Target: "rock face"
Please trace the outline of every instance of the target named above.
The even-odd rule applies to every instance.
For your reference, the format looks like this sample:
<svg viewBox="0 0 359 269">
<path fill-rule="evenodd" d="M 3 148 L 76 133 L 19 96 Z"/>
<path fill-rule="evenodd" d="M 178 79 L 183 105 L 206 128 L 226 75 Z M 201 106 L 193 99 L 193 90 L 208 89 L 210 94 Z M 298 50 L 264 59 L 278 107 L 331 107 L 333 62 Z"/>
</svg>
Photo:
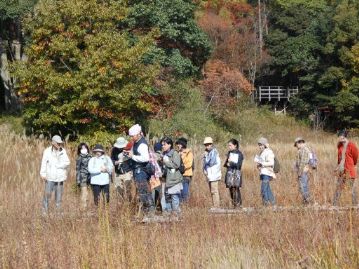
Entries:
<svg viewBox="0 0 359 269">
<path fill-rule="evenodd" d="M 0 110 L 5 111 L 15 112 L 20 110 L 20 105 L 19 98 L 16 94 L 15 87 L 15 79 L 11 77 L 9 70 L 9 66 L 12 61 L 20 60 L 24 60 L 25 58 L 22 54 L 22 50 L 21 43 L 17 40 L 9 41 L 0 39 Z"/>
</svg>

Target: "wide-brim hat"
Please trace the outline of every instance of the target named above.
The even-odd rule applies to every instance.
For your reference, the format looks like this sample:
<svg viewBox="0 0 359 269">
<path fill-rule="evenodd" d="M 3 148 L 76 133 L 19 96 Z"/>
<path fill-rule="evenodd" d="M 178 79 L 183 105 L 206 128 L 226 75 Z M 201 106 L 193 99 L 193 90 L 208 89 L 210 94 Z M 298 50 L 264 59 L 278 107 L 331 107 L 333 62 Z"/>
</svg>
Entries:
<svg viewBox="0 0 359 269">
<path fill-rule="evenodd" d="M 203 144 L 213 144 L 213 139 L 210 137 L 206 137 L 204 140 Z"/>
<path fill-rule="evenodd" d="M 305 142 L 305 141 L 302 137 L 298 137 L 295 139 L 294 146 L 298 145 L 296 144 L 300 142 Z"/>
<path fill-rule="evenodd" d="M 95 152 L 105 152 L 104 149 L 104 147 L 100 144 L 96 144 L 93 149 L 92 151 Z"/>
<path fill-rule="evenodd" d="M 120 149 L 125 148 L 128 143 L 128 141 L 123 137 L 119 137 L 119 139 L 118 137 L 115 143 L 114 146 L 115 147 Z"/>
</svg>

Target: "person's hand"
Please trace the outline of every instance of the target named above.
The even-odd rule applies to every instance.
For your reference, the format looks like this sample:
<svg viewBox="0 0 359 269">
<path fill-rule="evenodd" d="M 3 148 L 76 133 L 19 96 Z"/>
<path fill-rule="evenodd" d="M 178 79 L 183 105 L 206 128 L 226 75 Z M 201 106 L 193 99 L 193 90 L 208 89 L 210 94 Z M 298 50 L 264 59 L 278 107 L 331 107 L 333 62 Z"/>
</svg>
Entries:
<svg viewBox="0 0 359 269">
<path fill-rule="evenodd" d="M 102 166 L 101 168 L 101 172 L 105 173 L 106 171 L 107 173 L 107 169 L 106 166 Z"/>
<path fill-rule="evenodd" d="M 44 176 L 40 176 L 41 179 L 45 181 L 46 181 L 46 177 Z"/>
<path fill-rule="evenodd" d="M 115 165 L 121 164 L 120 163 L 120 161 L 115 161 Z"/>
<path fill-rule="evenodd" d="M 134 157 L 133 156 L 133 152 L 131 151 L 125 151 L 126 155 L 130 158 Z"/>
</svg>

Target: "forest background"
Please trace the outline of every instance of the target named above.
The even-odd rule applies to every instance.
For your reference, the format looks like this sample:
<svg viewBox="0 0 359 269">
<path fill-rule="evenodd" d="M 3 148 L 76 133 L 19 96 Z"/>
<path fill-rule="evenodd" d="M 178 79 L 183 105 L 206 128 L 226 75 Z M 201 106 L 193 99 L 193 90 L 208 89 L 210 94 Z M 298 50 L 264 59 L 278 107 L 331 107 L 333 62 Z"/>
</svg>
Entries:
<svg viewBox="0 0 359 269">
<path fill-rule="evenodd" d="M 276 118 L 264 108 L 257 108 L 251 101 L 251 93 L 258 85 L 280 85 L 286 87 L 299 86 L 299 95 L 291 100 L 290 114 L 305 123 L 313 123 L 313 116 L 319 117 L 319 126 L 331 130 L 342 128 L 358 128 L 359 100 L 359 14 L 359 2 L 347 0 L 297 0 L 253 1 L 231 0 L 191 1 L 187 0 L 141 1 L 137 0 L 121 1 L 108 1 L 2 0 L 0 4 L 0 44 L 2 76 L 0 98 L 2 110 L 8 113 L 21 115 L 27 133 L 49 135 L 58 132 L 73 139 L 95 137 L 101 140 L 113 139 L 114 135 L 125 130 L 133 123 L 139 122 L 154 134 L 178 135 L 183 133 L 198 136 L 209 134 L 219 137 L 231 134 L 252 137 L 260 128 L 271 129 L 273 125 L 282 125 L 289 120 Z"/>
</svg>

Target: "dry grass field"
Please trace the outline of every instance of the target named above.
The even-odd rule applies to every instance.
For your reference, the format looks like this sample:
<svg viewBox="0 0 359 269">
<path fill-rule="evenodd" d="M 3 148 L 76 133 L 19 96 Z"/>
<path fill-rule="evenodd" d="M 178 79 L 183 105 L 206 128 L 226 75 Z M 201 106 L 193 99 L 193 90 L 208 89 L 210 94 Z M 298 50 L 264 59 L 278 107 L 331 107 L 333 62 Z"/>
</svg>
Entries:
<svg viewBox="0 0 359 269">
<path fill-rule="evenodd" d="M 198 144 L 193 148 L 197 158 L 195 175 L 191 187 L 191 199 L 189 205 L 183 208 L 184 221 L 175 223 L 140 224 L 130 221 L 134 213 L 130 207 L 121 205 L 113 193 L 108 210 L 89 209 L 94 215 L 83 214 L 78 210 L 79 197 L 73 187 L 74 181 L 74 151 L 70 148 L 72 164 L 69 178 L 65 185 L 65 192 L 63 204 L 64 216 L 52 214 L 48 218 L 41 217 L 41 202 L 44 186 L 39 177 L 39 169 L 42 152 L 47 143 L 13 134 L 4 125 L 0 130 L 0 268 L 354 268 L 359 268 L 359 211 L 317 211 L 313 210 L 274 212 L 270 210 L 250 214 L 224 215 L 214 215 L 209 213 L 210 197 L 207 184 L 201 173 L 199 158 L 203 148 Z M 319 169 L 311 179 L 311 189 L 317 203 L 325 205 L 331 203 L 335 185 L 335 179 L 332 172 L 335 166 L 336 156 L 336 141 L 334 136 L 303 131 L 302 135 L 308 137 L 320 160 Z M 301 201 L 295 176 L 292 170 L 295 152 L 292 142 L 296 134 L 291 131 L 274 141 L 272 146 L 281 163 L 281 174 L 272 184 L 278 205 L 285 206 L 293 205 L 300 206 Z M 260 188 L 258 174 L 252 161 L 257 149 L 254 139 L 241 146 L 245 156 L 244 171 L 244 184 L 242 190 L 244 206 L 261 207 Z M 229 194 L 222 183 L 220 190 L 222 207 L 230 208 Z M 342 204 L 351 204 L 350 194 L 347 189 L 342 198 Z M 226 150 L 224 143 L 218 145 L 223 159 Z"/>
</svg>

